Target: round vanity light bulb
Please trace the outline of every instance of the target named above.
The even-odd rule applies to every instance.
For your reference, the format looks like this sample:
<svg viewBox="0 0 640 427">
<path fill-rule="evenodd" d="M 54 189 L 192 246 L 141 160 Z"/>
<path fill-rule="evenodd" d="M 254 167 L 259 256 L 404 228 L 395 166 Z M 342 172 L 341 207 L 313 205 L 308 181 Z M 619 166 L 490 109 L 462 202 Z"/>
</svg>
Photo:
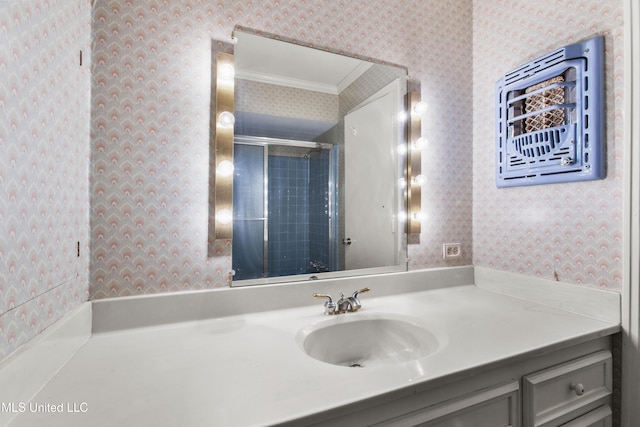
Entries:
<svg viewBox="0 0 640 427">
<path fill-rule="evenodd" d="M 418 137 L 413 143 L 413 148 L 420 150 L 426 146 L 428 142 L 426 138 L 422 137 Z"/>
<path fill-rule="evenodd" d="M 216 216 L 216 220 L 221 224 L 226 225 L 231 223 L 232 221 L 232 214 L 231 210 L 227 209 L 222 209 L 217 212 Z"/>
<path fill-rule="evenodd" d="M 235 70 L 233 65 L 229 63 L 225 63 L 220 65 L 219 70 L 219 79 L 226 81 L 233 81 L 235 74 Z"/>
<path fill-rule="evenodd" d="M 231 127 L 233 126 L 235 122 L 235 118 L 233 114 L 227 111 L 224 111 L 220 113 L 218 121 L 221 126 L 226 128 Z"/>
<path fill-rule="evenodd" d="M 420 115 L 424 114 L 427 110 L 428 109 L 428 105 L 427 103 L 423 101 L 419 101 L 414 105 L 413 110 L 416 114 Z"/>
<path fill-rule="evenodd" d="M 224 160 L 217 164 L 216 170 L 217 174 L 224 177 L 227 177 L 232 175 L 234 171 L 234 166 L 232 162 L 228 160 Z"/>
<path fill-rule="evenodd" d="M 421 186 L 425 184 L 427 180 L 425 176 L 421 174 L 419 175 L 418 175 L 413 178 L 413 182 L 418 185 Z"/>
<path fill-rule="evenodd" d="M 420 211 L 413 213 L 413 219 L 417 221 L 421 222 L 427 217 L 421 212 L 423 211 Z"/>
</svg>

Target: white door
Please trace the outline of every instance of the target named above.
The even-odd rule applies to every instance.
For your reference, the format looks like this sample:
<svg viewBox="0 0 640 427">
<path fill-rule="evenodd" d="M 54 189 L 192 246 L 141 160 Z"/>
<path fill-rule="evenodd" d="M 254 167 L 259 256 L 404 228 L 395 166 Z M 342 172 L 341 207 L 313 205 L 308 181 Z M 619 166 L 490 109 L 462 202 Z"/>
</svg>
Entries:
<svg viewBox="0 0 640 427">
<path fill-rule="evenodd" d="M 345 234 L 342 238 L 345 251 L 345 269 L 356 269 L 397 265 L 398 249 L 396 224 L 397 198 L 397 153 L 398 135 L 397 128 L 398 106 L 398 93 L 393 91 L 383 90 L 379 96 L 345 116 Z"/>
</svg>

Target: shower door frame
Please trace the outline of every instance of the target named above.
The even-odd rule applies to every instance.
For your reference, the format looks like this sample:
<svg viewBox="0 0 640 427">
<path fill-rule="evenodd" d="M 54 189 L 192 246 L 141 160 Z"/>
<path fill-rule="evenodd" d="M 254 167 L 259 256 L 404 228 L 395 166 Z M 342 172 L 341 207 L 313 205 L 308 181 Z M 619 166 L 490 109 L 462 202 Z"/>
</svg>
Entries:
<svg viewBox="0 0 640 427">
<path fill-rule="evenodd" d="M 329 232 L 329 271 L 335 271 L 338 266 L 336 242 L 337 242 L 337 181 L 337 168 L 335 156 L 334 144 L 263 137 L 235 135 L 234 144 L 262 146 L 264 159 L 263 170 L 263 216 L 259 218 L 250 218 L 251 220 L 263 220 L 263 278 L 234 281 L 233 286 L 239 286 L 277 282 L 281 282 L 283 277 L 297 277 L 295 276 L 268 276 L 269 270 L 268 232 L 269 228 L 268 201 L 269 193 L 268 188 L 269 146 L 281 146 L 310 149 L 328 149 L 330 154 L 329 163 L 329 178 L 328 182 L 329 194 L 328 200 Z M 299 276 L 307 276 L 315 273 L 306 273 Z"/>
</svg>

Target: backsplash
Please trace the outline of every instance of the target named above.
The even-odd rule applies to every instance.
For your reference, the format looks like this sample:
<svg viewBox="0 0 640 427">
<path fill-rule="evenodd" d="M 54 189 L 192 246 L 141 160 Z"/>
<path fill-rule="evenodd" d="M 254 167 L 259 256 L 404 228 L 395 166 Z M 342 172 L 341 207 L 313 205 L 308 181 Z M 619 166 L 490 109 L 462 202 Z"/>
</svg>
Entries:
<svg viewBox="0 0 640 427">
<path fill-rule="evenodd" d="M 623 84 L 624 40 L 623 1 L 584 0 L 567 3 L 567 7 L 559 7 L 557 1 L 497 0 L 493 1 L 473 0 L 474 37 L 473 62 L 474 111 L 473 188 L 473 265 L 621 292 L 622 287 L 623 143 L 623 120 L 624 97 Z M 526 187 L 497 189 L 494 180 L 494 84 L 504 73 L 541 55 L 571 43 L 590 38 L 596 35 L 605 35 L 606 129 L 607 176 L 605 180 Z"/>
<path fill-rule="evenodd" d="M 19 0 L 0 2 L 0 111 L 0 220 L 0 361 L 88 298 L 89 255 L 89 197 L 88 180 L 89 158 L 91 0 Z M 83 65 L 79 66 L 81 49 Z"/>
<path fill-rule="evenodd" d="M 315 0 L 302 3 L 296 0 L 272 1 L 177 2 L 96 0 L 94 6 L 94 47 L 92 113 L 91 220 L 91 298 L 99 298 L 229 286 L 231 246 L 227 243 L 216 243 L 213 257 L 207 257 L 207 228 L 208 158 L 211 40 L 228 41 L 233 28 L 237 24 L 328 47 L 407 66 L 412 78 L 422 81 L 423 97 L 429 102 L 431 114 L 423 131 L 431 143 L 425 150 L 423 172 L 428 179 L 423 200 L 428 219 L 419 238 L 415 237 L 409 249 L 410 269 L 471 264 L 471 121 L 460 121 L 458 117 L 471 117 L 472 109 L 466 98 L 471 91 L 471 1 L 433 0 L 419 2 L 375 1 L 375 8 L 371 3 Z M 441 244 L 445 241 L 463 242 L 463 256 L 452 262 L 441 259 Z"/>
</svg>

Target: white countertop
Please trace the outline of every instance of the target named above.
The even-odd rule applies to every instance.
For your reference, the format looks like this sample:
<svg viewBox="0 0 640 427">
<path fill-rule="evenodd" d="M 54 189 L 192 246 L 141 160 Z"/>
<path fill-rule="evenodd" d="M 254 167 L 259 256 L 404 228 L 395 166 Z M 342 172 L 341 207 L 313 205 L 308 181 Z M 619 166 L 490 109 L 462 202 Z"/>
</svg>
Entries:
<svg viewBox="0 0 640 427">
<path fill-rule="evenodd" d="M 381 297 L 375 297 L 375 290 L 361 297 L 363 310 L 340 316 L 356 316 L 374 313 L 395 313 L 420 317 L 446 342 L 437 352 L 416 361 L 402 364 L 358 369 L 331 365 L 312 359 L 303 352 L 294 338 L 300 329 L 315 322 L 336 319 L 324 315 L 321 301 L 315 306 L 232 316 L 215 319 L 95 334 L 27 405 L 44 405 L 37 409 L 29 407 L 14 420 L 11 426 L 219 426 L 258 426 L 287 421 L 378 395 L 502 361 L 560 348 L 617 332 L 619 325 L 491 292 L 470 285 Z"/>
</svg>

